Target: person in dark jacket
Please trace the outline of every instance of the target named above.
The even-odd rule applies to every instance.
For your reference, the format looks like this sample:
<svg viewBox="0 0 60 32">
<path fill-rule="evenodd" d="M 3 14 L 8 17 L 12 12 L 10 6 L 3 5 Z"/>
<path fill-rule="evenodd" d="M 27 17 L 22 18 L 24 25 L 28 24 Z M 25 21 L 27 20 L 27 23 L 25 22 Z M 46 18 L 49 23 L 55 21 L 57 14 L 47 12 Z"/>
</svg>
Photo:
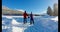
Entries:
<svg viewBox="0 0 60 32">
<path fill-rule="evenodd" d="M 31 11 L 30 18 L 30 24 L 34 24 L 34 21 L 32 12 Z"/>
<path fill-rule="evenodd" d="M 27 19 L 28 13 L 27 15 L 26 10 L 23 15 L 24 19 L 23 23 L 25 23 L 23 24 L 27 23 Z"/>
</svg>

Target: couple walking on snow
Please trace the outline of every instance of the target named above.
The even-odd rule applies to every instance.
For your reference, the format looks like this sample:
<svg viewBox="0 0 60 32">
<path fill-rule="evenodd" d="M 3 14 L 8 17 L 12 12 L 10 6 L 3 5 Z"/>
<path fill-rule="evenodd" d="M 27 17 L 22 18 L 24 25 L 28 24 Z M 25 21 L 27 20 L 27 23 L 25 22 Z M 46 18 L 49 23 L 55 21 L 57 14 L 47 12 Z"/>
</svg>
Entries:
<svg viewBox="0 0 60 32">
<path fill-rule="evenodd" d="M 26 10 L 23 15 L 24 17 L 24 21 L 23 22 L 24 24 L 27 23 L 27 15 L 28 17 L 29 19 L 30 17 L 30 24 L 34 24 L 34 21 L 32 11 L 29 18 L 28 14 L 26 12 Z"/>
</svg>

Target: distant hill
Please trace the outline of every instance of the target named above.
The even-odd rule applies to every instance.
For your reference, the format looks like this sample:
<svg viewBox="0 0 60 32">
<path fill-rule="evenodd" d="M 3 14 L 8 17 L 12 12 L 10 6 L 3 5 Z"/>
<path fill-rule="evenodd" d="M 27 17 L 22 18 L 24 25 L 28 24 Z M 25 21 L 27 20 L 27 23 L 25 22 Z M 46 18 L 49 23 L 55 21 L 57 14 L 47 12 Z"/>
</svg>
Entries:
<svg viewBox="0 0 60 32">
<path fill-rule="evenodd" d="M 22 16 L 24 12 L 19 10 L 20 11 L 10 9 L 7 7 L 2 7 L 2 15 L 11 15 L 20 16 L 21 15 Z M 37 14 L 32 14 L 35 16 L 40 16 Z M 30 15 L 29 12 L 28 15 Z"/>
<path fill-rule="evenodd" d="M 23 11 L 19 11 L 10 9 L 8 7 L 2 6 L 2 15 L 22 15 L 23 13 Z"/>
<path fill-rule="evenodd" d="M 21 11 L 16 11 L 12 10 L 2 9 L 2 14 L 5 15 L 14 15 L 12 14 L 16 15 L 14 14 L 20 14 L 20 15 L 24 13 Z"/>
</svg>

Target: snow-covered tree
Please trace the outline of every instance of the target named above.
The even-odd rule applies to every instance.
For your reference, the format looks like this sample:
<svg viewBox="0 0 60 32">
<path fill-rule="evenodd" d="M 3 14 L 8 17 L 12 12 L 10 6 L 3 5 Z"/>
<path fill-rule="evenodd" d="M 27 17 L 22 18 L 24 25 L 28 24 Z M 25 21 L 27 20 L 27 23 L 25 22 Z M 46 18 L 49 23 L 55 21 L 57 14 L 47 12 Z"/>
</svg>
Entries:
<svg viewBox="0 0 60 32">
<path fill-rule="evenodd" d="M 54 16 L 58 16 L 58 4 L 55 3 L 54 6 Z"/>
</svg>

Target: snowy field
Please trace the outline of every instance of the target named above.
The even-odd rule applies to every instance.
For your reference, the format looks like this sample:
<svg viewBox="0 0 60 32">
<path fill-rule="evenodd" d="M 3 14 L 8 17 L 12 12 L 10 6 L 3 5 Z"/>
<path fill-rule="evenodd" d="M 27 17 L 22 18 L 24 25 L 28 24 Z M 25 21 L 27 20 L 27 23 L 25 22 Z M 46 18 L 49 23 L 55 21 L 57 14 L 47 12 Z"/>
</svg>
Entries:
<svg viewBox="0 0 60 32">
<path fill-rule="evenodd" d="M 2 32 L 58 32 L 58 16 L 53 17 L 55 16 L 36 16 L 38 17 L 34 16 L 34 24 L 32 25 L 31 26 L 29 22 L 30 20 L 28 17 L 27 22 L 26 24 L 23 24 L 23 17 L 21 16 L 2 16 Z"/>
</svg>

